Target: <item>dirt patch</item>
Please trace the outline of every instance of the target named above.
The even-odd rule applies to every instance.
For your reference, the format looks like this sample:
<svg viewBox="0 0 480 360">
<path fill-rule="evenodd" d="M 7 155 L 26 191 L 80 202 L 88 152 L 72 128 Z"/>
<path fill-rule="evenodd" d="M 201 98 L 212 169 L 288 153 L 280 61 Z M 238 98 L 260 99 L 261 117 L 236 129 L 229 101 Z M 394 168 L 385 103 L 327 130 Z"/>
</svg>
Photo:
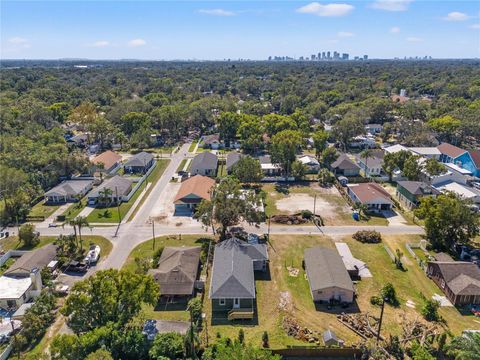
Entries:
<svg viewBox="0 0 480 360">
<path fill-rule="evenodd" d="M 293 311 L 292 297 L 289 291 L 283 291 L 285 292 L 280 292 L 279 300 L 279 304 L 278 305 L 279 309 L 290 313 Z"/>
<path fill-rule="evenodd" d="M 314 208 L 314 197 L 308 194 L 303 194 L 291 194 L 287 197 L 276 202 L 276 206 L 280 211 L 291 214 L 296 213 L 302 210 L 309 210 L 313 212 Z M 323 216 L 330 217 L 335 215 L 336 206 L 332 205 L 327 201 L 318 196 L 317 195 L 316 202 L 315 211 Z"/>
<path fill-rule="evenodd" d="M 300 270 L 297 268 L 292 267 L 288 266 L 287 268 L 289 275 L 289 276 L 294 277 L 298 277 Z"/>
</svg>

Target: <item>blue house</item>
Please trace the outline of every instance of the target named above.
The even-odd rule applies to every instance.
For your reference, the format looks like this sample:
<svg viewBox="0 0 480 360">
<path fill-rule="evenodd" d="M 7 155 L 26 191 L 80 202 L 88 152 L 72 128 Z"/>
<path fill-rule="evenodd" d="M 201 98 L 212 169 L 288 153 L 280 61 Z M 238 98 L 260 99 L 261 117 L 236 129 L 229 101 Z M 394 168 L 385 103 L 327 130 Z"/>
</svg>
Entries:
<svg viewBox="0 0 480 360">
<path fill-rule="evenodd" d="M 480 177 L 480 151 L 476 150 L 472 151 L 468 151 L 455 146 L 448 143 L 441 143 L 437 148 L 441 153 L 440 157 L 440 161 L 444 163 L 452 163 L 457 165 L 464 169 L 469 171 L 475 176 Z"/>
</svg>

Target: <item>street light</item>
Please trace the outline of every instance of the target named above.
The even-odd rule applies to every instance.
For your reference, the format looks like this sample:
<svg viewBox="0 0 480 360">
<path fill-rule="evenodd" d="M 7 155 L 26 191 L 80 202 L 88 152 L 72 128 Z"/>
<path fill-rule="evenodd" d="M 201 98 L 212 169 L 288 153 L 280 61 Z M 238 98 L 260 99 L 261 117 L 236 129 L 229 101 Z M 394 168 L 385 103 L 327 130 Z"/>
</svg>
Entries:
<svg viewBox="0 0 480 360">
<path fill-rule="evenodd" d="M 149 217 L 149 221 L 152 225 L 153 244 L 152 250 L 155 251 L 155 245 L 156 241 L 155 234 L 155 225 L 154 227 L 155 222 L 153 218 L 151 217 Z"/>
</svg>

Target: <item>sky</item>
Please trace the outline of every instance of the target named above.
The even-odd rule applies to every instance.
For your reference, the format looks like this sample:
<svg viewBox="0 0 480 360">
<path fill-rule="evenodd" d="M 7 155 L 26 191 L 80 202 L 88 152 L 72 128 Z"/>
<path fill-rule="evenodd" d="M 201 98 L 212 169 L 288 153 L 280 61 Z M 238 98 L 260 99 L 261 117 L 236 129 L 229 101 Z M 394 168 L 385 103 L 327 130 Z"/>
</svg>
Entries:
<svg viewBox="0 0 480 360">
<path fill-rule="evenodd" d="M 434 58 L 480 58 L 480 1 L 398 0 L 380 0 L 282 1 L 116 1 L 112 0 L 94 1 L 12 1 L 0 0 L 0 58 L 5 59 L 53 59 L 64 58 L 165 60 L 186 59 L 208 60 L 241 59 L 263 60 L 271 56 L 289 56 L 297 58 L 325 51 L 349 52 L 350 57 L 367 54 L 372 58 L 390 58 L 428 55 Z"/>
</svg>

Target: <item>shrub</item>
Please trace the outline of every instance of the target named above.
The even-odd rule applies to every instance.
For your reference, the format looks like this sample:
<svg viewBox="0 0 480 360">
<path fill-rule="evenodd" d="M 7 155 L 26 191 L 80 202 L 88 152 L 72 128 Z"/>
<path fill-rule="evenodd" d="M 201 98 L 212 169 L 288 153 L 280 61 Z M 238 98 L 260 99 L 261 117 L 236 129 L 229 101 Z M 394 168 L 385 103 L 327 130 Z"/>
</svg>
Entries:
<svg viewBox="0 0 480 360">
<path fill-rule="evenodd" d="M 399 302 L 396 296 L 396 292 L 395 289 L 391 283 L 388 283 L 384 285 L 384 286 L 381 290 L 381 297 L 386 300 L 384 301 L 394 306 L 398 306 Z"/>
<path fill-rule="evenodd" d="M 242 344 L 244 343 L 245 337 L 244 330 L 242 329 L 240 329 L 238 335 L 238 341 Z"/>
<path fill-rule="evenodd" d="M 305 219 L 311 219 L 313 215 L 313 213 L 309 210 L 302 210 L 301 213 L 302 218 Z"/>
<path fill-rule="evenodd" d="M 29 247 L 37 245 L 40 241 L 38 234 L 35 230 L 35 226 L 32 224 L 28 223 L 21 226 L 20 225 L 19 232 L 19 238 L 24 244 L 24 245 Z"/>
<path fill-rule="evenodd" d="M 439 321 L 440 317 L 438 313 L 439 303 L 439 302 L 434 300 L 428 299 L 426 299 L 422 308 L 421 311 L 422 316 L 428 321 Z"/>
<path fill-rule="evenodd" d="M 372 295 L 370 299 L 370 303 L 373 305 L 381 305 L 382 301 L 381 297 L 376 295 Z"/>
<path fill-rule="evenodd" d="M 262 346 L 265 348 L 269 348 L 269 339 L 268 332 L 266 331 L 264 331 L 262 335 Z"/>
<path fill-rule="evenodd" d="M 158 263 L 163 252 L 164 248 L 163 246 L 154 251 L 153 258 L 153 265 L 154 267 L 158 266 Z"/>
<path fill-rule="evenodd" d="M 197 323 L 197 326 L 200 326 L 200 324 L 202 313 L 202 302 L 200 298 L 196 297 L 189 300 L 188 305 L 188 309 L 190 310 L 192 314 L 192 318 L 193 322 Z"/>
<path fill-rule="evenodd" d="M 356 232 L 353 236 L 354 239 L 360 242 L 365 243 L 379 243 L 382 241 L 380 233 L 376 231 L 372 230 L 361 230 Z"/>
</svg>

